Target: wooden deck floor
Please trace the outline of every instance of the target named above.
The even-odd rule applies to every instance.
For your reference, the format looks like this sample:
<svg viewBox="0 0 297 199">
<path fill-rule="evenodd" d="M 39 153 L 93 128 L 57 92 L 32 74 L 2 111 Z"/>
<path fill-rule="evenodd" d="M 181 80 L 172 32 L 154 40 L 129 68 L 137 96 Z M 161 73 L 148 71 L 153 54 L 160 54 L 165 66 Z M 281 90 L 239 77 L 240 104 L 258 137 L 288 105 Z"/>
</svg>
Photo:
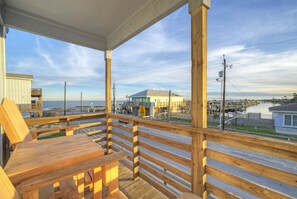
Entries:
<svg viewBox="0 0 297 199">
<path fill-rule="evenodd" d="M 132 173 L 128 168 L 121 164 L 119 164 L 119 182 L 120 190 L 125 194 L 127 198 L 132 199 L 165 199 L 169 198 L 167 197 L 141 178 L 137 178 L 134 182 L 132 178 Z"/>
</svg>

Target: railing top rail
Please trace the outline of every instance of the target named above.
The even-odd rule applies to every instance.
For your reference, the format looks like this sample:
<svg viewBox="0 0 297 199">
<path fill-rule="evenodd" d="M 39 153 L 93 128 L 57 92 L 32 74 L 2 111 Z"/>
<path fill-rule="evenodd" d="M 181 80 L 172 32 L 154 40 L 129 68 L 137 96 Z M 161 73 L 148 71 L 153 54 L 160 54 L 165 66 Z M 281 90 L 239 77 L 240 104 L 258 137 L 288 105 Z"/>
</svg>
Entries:
<svg viewBox="0 0 297 199">
<path fill-rule="evenodd" d="M 297 153 L 297 143 L 281 140 L 273 138 L 268 138 L 260 136 L 243 134 L 235 132 L 225 131 L 214 129 L 206 128 L 208 129 L 197 129 L 200 133 L 204 133 L 204 134 L 228 139 L 240 141 L 250 143 L 257 144 L 260 146 L 264 146 L 268 147 L 287 151 L 295 153 Z"/>
<path fill-rule="evenodd" d="M 59 116 L 49 117 L 35 118 L 25 119 L 25 121 L 28 126 L 37 125 L 41 125 L 45 124 L 54 123 L 58 122 L 62 120 L 69 121 L 83 120 L 97 118 L 102 118 L 106 116 L 106 114 L 104 113 L 91 113 L 87 114 L 81 114 L 73 115 Z"/>
</svg>

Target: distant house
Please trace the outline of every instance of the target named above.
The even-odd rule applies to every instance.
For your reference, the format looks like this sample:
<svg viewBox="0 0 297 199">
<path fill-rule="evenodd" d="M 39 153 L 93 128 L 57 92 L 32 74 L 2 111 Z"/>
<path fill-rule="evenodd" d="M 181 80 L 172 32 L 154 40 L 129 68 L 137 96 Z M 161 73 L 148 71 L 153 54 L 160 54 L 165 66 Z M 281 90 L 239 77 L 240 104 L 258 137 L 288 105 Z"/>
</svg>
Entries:
<svg viewBox="0 0 297 199">
<path fill-rule="evenodd" d="M 276 132 L 280 133 L 291 134 L 297 135 L 297 103 L 290 103 L 292 104 L 288 104 L 274 107 L 270 107 L 269 110 L 272 114 L 274 121 L 275 128 Z"/>
<path fill-rule="evenodd" d="M 32 113 L 36 112 L 40 116 L 42 116 L 42 89 L 38 89 L 32 88 L 33 76 L 34 75 L 20 74 L 10 73 L 6 73 L 6 97 L 10 98 L 11 99 L 17 104 L 19 108 L 22 113 L 26 112 L 28 113 Z"/>
<path fill-rule="evenodd" d="M 156 90 L 148 89 L 129 96 L 130 106 L 132 106 L 132 110 L 133 114 L 138 115 L 139 115 L 139 107 L 141 106 L 145 106 L 146 112 L 145 116 L 146 115 L 153 115 L 156 113 L 162 112 L 166 112 L 169 104 L 169 91 L 167 90 Z M 171 112 L 175 112 L 179 106 L 183 105 L 184 104 L 184 100 L 183 96 L 181 96 L 175 93 L 171 92 L 170 99 L 170 110 Z"/>
</svg>

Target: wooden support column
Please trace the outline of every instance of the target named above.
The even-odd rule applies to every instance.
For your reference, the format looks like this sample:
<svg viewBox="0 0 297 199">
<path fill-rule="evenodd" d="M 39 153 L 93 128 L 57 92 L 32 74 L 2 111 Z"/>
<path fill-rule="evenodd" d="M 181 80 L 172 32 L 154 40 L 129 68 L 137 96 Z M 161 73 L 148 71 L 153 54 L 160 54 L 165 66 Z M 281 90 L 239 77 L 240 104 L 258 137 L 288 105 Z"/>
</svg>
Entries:
<svg viewBox="0 0 297 199">
<path fill-rule="evenodd" d="M 191 46 L 192 68 L 192 89 L 191 87 L 192 97 L 191 101 L 192 109 L 192 126 L 199 128 L 207 128 L 207 11 L 210 6 L 210 0 L 189 0 L 189 12 L 191 15 Z M 192 139 L 192 192 L 206 199 L 207 195 L 205 188 L 206 177 L 205 168 L 206 161 L 205 152 L 206 143 L 204 134 L 193 134 Z"/>
<path fill-rule="evenodd" d="M 139 155 L 138 148 L 139 144 L 138 139 L 138 123 L 134 121 L 133 120 L 132 127 L 132 155 L 133 163 L 132 161 L 133 167 L 133 180 L 135 180 L 139 175 Z"/>
<path fill-rule="evenodd" d="M 6 95 L 6 54 L 5 43 L 6 31 L 6 27 L 1 25 L 0 26 L 0 102 L 1 104 L 2 100 Z M 4 132 L 1 126 L 0 127 L 0 165 L 4 166 L 4 150 L 8 150 L 9 150 L 9 147 L 6 149 L 4 142 L 5 138 L 4 137 Z"/>
<path fill-rule="evenodd" d="M 105 50 L 105 73 L 106 71 L 105 78 L 105 89 L 106 95 L 105 93 L 106 112 L 106 126 L 107 144 L 107 154 L 113 153 L 112 152 L 112 143 L 111 138 L 112 140 L 112 136 L 111 132 L 112 128 L 111 124 L 112 120 L 109 116 L 108 114 L 111 113 L 111 67 L 112 51 L 107 50 L 106 52 Z"/>
</svg>

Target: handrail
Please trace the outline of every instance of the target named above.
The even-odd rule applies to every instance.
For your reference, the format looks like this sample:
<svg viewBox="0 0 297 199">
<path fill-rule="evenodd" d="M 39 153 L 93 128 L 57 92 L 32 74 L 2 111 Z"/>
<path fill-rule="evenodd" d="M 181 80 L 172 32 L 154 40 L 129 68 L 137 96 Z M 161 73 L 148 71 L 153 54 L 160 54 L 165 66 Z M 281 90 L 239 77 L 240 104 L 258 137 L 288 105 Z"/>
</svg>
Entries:
<svg viewBox="0 0 297 199">
<path fill-rule="evenodd" d="M 135 177 L 135 175 L 143 178 L 170 198 L 178 195 L 178 191 L 187 191 L 193 182 L 203 182 L 203 179 L 194 180 L 195 176 L 189 174 L 181 169 L 178 165 L 187 166 L 193 173 L 191 165 L 198 164 L 199 161 L 205 165 L 205 171 L 207 175 L 217 179 L 256 196 L 271 198 L 275 197 L 278 198 L 296 197 L 292 191 L 297 185 L 297 169 L 295 169 L 296 173 L 288 170 L 278 168 L 277 165 L 266 165 L 262 161 L 251 159 L 244 157 L 238 157 L 237 153 L 227 153 L 218 149 L 213 149 L 206 144 L 204 149 L 199 148 L 203 146 L 193 147 L 193 143 L 199 143 L 193 139 L 199 139 L 204 138 L 206 143 L 213 143 L 210 145 L 230 147 L 234 150 L 243 150 L 245 154 L 253 154 L 253 156 L 264 159 L 270 156 L 279 161 L 287 160 L 297 166 L 297 144 L 291 142 L 275 139 L 262 137 L 254 135 L 249 135 L 207 128 L 194 128 L 189 126 L 157 121 L 122 115 L 112 114 L 107 114 L 107 118 L 114 119 L 109 125 L 112 127 L 111 133 L 113 142 L 112 148 L 119 150 L 120 148 L 132 153 L 132 165 L 125 163 L 133 172 Z M 241 195 L 225 189 L 217 185 L 210 181 L 206 181 L 205 186 L 207 192 L 222 198 L 237 198 Z M 264 179 L 260 182 L 254 182 L 236 175 L 237 173 L 229 173 L 222 168 L 215 166 L 210 162 L 214 160 L 223 163 L 228 167 L 232 166 L 240 169 L 249 175 L 256 175 Z M 205 156 L 204 160 L 195 160 L 191 157 L 190 161 L 176 153 L 180 150 L 193 154 L 200 153 L 203 149 Z M 266 184 L 262 184 L 266 179 L 269 185 L 269 178 L 284 186 L 293 187 L 288 189 L 288 192 L 283 190 L 275 190 Z M 190 144 L 173 139 L 173 134 L 190 138 L 191 142 Z M 121 120 L 129 123 L 127 126 L 114 120 Z M 164 186 L 154 179 L 155 177 L 164 182 Z M 131 125 L 133 129 L 137 129 L 137 133 L 132 133 Z M 175 190 L 168 188 L 167 183 L 176 189 Z M 160 167 L 164 169 L 164 172 L 160 172 Z M 165 146 L 173 149 L 168 151 Z M 135 146 L 138 150 L 135 154 Z M 171 176 L 175 176 L 173 182 Z M 137 142 L 134 141 L 135 137 L 137 137 Z M 196 183 L 191 186 L 198 186 Z M 140 171 L 138 167 L 142 167 Z M 147 161 L 151 162 L 148 165 Z M 186 182 L 191 184 L 186 185 Z"/>
<path fill-rule="evenodd" d="M 61 122 L 78 120 L 91 120 L 92 124 L 81 124 L 85 127 L 102 125 L 107 127 L 103 130 L 95 130 L 87 132 L 90 136 L 105 133 L 108 135 L 103 138 L 97 138 L 97 141 L 107 141 L 104 146 L 115 151 L 123 150 L 128 153 L 128 158 L 122 162 L 125 166 L 131 170 L 133 174 L 133 178 L 141 177 L 170 198 L 177 196 L 182 191 L 191 191 L 191 187 L 199 185 L 194 183 L 204 182 L 196 176 L 191 175 L 196 164 L 204 164 L 205 172 L 206 175 L 231 185 L 238 189 L 260 197 L 281 197 L 285 198 L 290 197 L 296 197 L 292 191 L 297 185 L 297 169 L 288 169 L 280 168 L 284 161 L 288 161 L 293 165 L 297 165 L 297 143 L 290 142 L 276 139 L 238 133 L 207 128 L 194 128 L 189 126 L 128 116 L 115 114 L 84 114 L 86 115 L 66 116 L 60 116 L 45 120 L 46 123 L 56 121 Z M 219 186 L 212 181 L 206 181 L 205 186 L 207 192 L 222 198 L 236 198 L 240 197 L 240 191 L 235 193 L 227 188 Z M 254 182 L 235 173 L 224 170 L 224 167 L 228 167 L 237 168 L 245 172 L 246 175 L 256 175 L 261 178 L 263 178 L 261 182 Z M 285 190 L 275 190 L 261 183 L 272 180 L 288 188 Z M 278 165 L 264 163 L 269 162 L 270 157 L 280 162 Z M 197 159 L 193 156 L 198 153 L 204 153 L 203 160 Z M 194 145 L 199 139 L 203 139 L 204 147 Z M 214 161 L 226 165 L 221 168 L 211 163 Z M 239 153 L 247 154 L 258 158 L 241 157 Z M 106 118 L 106 121 L 94 122 L 96 118 Z M 36 120 L 30 124 L 40 123 L 41 120 Z M 115 120 L 125 121 L 129 124 L 120 123 Z M 225 152 L 227 147 L 232 152 Z M 218 148 L 211 148 L 216 145 Z M 222 145 L 224 150 L 220 150 Z"/>
</svg>

